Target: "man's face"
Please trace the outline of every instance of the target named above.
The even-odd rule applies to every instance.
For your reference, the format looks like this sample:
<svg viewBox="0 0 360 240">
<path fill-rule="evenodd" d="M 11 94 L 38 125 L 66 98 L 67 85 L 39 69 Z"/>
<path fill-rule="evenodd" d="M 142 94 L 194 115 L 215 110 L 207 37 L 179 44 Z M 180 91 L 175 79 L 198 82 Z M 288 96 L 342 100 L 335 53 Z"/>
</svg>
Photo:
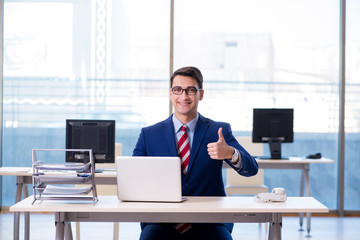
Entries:
<svg viewBox="0 0 360 240">
<path fill-rule="evenodd" d="M 195 95 L 188 95 L 184 90 L 181 95 L 179 95 L 173 94 L 171 90 L 170 91 L 170 99 L 174 107 L 175 111 L 175 116 L 180 117 L 184 117 L 189 118 L 191 119 L 195 117 L 197 113 L 198 102 L 202 100 L 204 92 L 203 90 L 197 91 Z M 172 88 L 176 86 L 183 88 L 181 89 L 186 89 L 189 87 L 195 87 L 196 89 L 200 89 L 195 79 L 191 77 L 178 75 L 173 79 L 173 83 Z"/>
</svg>

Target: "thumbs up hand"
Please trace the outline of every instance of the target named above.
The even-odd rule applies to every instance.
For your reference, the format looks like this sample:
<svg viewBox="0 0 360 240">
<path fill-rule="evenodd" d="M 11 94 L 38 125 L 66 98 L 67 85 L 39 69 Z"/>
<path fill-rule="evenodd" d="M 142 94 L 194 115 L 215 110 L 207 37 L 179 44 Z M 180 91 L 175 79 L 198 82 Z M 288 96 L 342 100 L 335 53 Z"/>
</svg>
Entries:
<svg viewBox="0 0 360 240">
<path fill-rule="evenodd" d="M 210 157 L 210 158 L 218 160 L 231 159 L 234 153 L 234 149 L 227 144 L 223 136 L 222 132 L 222 128 L 220 127 L 218 131 L 218 134 L 219 138 L 217 142 L 209 143 L 207 146 L 208 153 Z"/>
</svg>

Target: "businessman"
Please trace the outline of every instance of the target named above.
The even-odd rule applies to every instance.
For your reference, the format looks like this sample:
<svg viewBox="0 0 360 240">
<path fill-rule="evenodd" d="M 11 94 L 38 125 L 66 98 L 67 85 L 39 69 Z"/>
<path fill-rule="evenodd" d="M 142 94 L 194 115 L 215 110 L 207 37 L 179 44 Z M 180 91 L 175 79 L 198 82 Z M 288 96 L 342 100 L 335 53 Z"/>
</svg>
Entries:
<svg viewBox="0 0 360 240">
<path fill-rule="evenodd" d="M 134 156 L 179 156 L 182 161 L 182 196 L 225 196 L 225 192 L 222 177 L 222 165 L 224 161 L 242 176 L 251 176 L 257 174 L 258 166 L 255 160 L 236 140 L 232 133 L 230 124 L 223 122 L 217 122 L 207 118 L 198 113 L 198 104 L 204 98 L 203 79 L 200 70 L 194 67 L 183 67 L 174 72 L 170 79 L 171 87 L 169 91 L 170 99 L 174 107 L 174 114 L 165 120 L 154 125 L 142 129 L 133 153 Z M 141 223 L 141 231 L 140 240 L 208 239 L 221 240 L 227 240 L 232 239 L 231 234 L 234 223 L 187 223 L 183 224 L 165 223 Z"/>
</svg>

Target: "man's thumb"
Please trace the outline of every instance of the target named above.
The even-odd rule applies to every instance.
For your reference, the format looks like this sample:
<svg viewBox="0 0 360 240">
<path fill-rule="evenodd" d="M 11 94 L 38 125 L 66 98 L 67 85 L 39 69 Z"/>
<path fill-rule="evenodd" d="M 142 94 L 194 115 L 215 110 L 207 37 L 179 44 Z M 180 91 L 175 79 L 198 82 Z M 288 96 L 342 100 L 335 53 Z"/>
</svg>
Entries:
<svg viewBox="0 0 360 240">
<path fill-rule="evenodd" d="M 222 132 L 222 128 L 220 127 L 218 131 L 218 134 L 219 138 L 218 143 L 220 141 L 224 141 L 224 138 Z"/>
</svg>

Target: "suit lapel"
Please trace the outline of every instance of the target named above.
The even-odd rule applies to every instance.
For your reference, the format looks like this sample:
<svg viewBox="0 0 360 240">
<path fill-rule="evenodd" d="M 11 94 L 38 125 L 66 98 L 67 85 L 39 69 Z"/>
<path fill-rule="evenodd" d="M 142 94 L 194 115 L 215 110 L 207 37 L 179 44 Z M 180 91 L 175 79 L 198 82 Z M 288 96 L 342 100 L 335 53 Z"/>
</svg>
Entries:
<svg viewBox="0 0 360 240">
<path fill-rule="evenodd" d="M 195 128 L 194 137 L 192 144 L 190 155 L 190 159 L 188 169 L 188 174 L 185 176 L 187 176 L 191 174 L 191 170 L 195 160 L 198 153 L 204 137 L 207 130 L 209 126 L 208 122 L 206 121 L 204 117 L 202 117 L 199 113 L 199 118 Z"/>
<path fill-rule="evenodd" d="M 162 131 L 162 134 L 164 138 L 166 143 L 169 150 L 169 154 L 172 156 L 178 156 L 175 140 L 175 137 L 174 128 L 172 120 L 172 114 L 169 118 L 164 121 L 164 131 Z"/>
</svg>

